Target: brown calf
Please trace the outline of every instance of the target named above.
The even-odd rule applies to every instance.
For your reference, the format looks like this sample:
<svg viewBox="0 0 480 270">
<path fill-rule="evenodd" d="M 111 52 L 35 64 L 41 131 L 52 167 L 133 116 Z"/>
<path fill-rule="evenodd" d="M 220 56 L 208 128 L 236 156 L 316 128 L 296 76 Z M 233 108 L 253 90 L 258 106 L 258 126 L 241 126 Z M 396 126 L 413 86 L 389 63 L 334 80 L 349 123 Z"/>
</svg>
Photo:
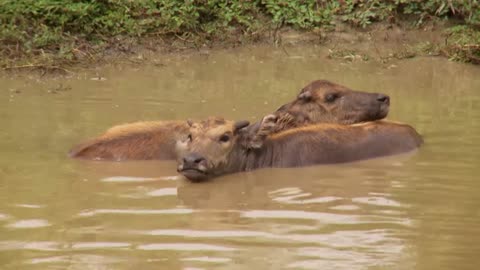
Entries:
<svg viewBox="0 0 480 270">
<path fill-rule="evenodd" d="M 351 125 L 325 124 L 311 125 L 288 130 L 268 136 L 264 140 L 262 145 L 256 149 L 249 148 L 251 138 L 248 134 L 248 122 L 218 121 L 214 124 L 203 122 L 193 125 L 186 139 L 177 142 L 178 165 L 177 170 L 187 178 L 193 181 L 200 181 L 224 174 L 267 167 L 298 167 L 318 164 L 341 163 L 397 154 L 407 152 L 418 148 L 422 143 L 422 137 L 409 125 L 385 121 L 377 121 Z"/>
<path fill-rule="evenodd" d="M 331 123 L 348 124 L 381 119 L 388 115 L 389 103 L 389 97 L 382 94 L 362 92 L 351 90 L 343 86 L 324 80 L 317 80 L 303 88 L 295 100 L 282 106 L 274 113 L 277 120 L 274 127 L 269 129 L 269 134 L 296 127 L 318 123 Z M 142 122 L 122 125 L 111 128 L 102 135 L 79 145 L 75 146 L 70 152 L 70 157 L 90 159 L 119 160 L 176 159 L 174 148 L 175 141 L 187 135 L 189 126 L 183 121 L 158 121 L 156 122 Z M 259 129 L 260 122 L 248 128 L 250 138 L 249 143 L 249 148 L 259 148 L 266 135 Z"/>
</svg>

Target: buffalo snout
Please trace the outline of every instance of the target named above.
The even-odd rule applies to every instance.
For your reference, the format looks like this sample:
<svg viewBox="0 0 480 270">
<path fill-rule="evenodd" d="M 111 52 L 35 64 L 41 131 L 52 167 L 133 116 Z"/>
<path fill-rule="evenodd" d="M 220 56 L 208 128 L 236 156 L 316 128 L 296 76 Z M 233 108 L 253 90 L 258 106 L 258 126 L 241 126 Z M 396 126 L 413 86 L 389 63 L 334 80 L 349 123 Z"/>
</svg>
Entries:
<svg viewBox="0 0 480 270">
<path fill-rule="evenodd" d="M 183 166 L 189 168 L 194 168 L 199 166 L 200 165 L 206 165 L 201 163 L 206 163 L 206 159 L 204 157 L 197 153 L 192 153 L 184 157 L 183 158 Z"/>
<path fill-rule="evenodd" d="M 188 179 L 192 181 L 196 182 L 204 180 L 208 178 L 207 171 L 207 162 L 206 158 L 201 155 L 197 153 L 189 153 L 180 159 L 179 165 L 176 170 Z"/>
<path fill-rule="evenodd" d="M 377 96 L 376 100 L 380 102 L 381 103 L 388 105 L 390 104 L 390 97 L 388 95 L 382 94 L 377 94 Z"/>
</svg>

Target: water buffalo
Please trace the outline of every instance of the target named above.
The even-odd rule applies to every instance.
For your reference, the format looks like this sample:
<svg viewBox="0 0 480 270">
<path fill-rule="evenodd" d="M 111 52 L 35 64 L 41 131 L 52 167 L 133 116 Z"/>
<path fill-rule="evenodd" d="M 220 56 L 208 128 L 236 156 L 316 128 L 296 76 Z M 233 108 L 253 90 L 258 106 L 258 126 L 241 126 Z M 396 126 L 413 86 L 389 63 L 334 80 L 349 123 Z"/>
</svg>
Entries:
<svg viewBox="0 0 480 270">
<path fill-rule="evenodd" d="M 324 80 L 318 80 L 312 82 L 302 89 L 295 100 L 282 106 L 274 113 L 277 119 L 273 133 L 295 127 L 318 123 L 327 123 L 350 124 L 381 119 L 387 116 L 390 102 L 389 97 L 383 94 L 362 92 L 349 89 L 343 86 Z M 174 160 L 176 157 L 174 149 L 175 141 L 186 134 L 190 126 L 184 121 L 156 121 L 152 122 L 141 122 L 116 126 L 108 130 L 102 135 L 74 147 L 69 153 L 71 157 L 90 159 L 113 160 L 147 160 L 151 159 L 168 160 Z M 249 128 L 249 133 L 252 138 L 249 141 L 251 149 L 260 146 L 265 135 L 259 132 L 260 121 Z"/>
<path fill-rule="evenodd" d="M 177 142 L 178 165 L 177 170 L 191 181 L 202 181 L 219 175 L 268 167 L 298 167 L 319 164 L 342 163 L 407 152 L 418 148 L 422 143 L 422 137 L 409 125 L 382 120 L 350 125 L 328 124 L 318 124 L 295 128 L 266 136 L 260 146 L 252 149 L 249 142 L 251 138 L 248 133 L 249 122 L 245 121 L 236 122 L 216 119 L 216 121 L 205 121 L 193 124 L 188 135 Z M 271 130 L 276 120 L 276 116 L 268 116 L 262 121 L 260 130 Z"/>
<path fill-rule="evenodd" d="M 389 96 L 379 93 L 370 93 L 353 90 L 341 85 L 325 80 L 316 80 L 304 87 L 300 92 L 295 100 L 282 106 L 274 113 L 278 119 L 276 128 L 276 132 L 288 129 L 289 128 L 302 126 L 307 124 L 324 123 L 351 124 L 382 119 L 386 117 L 389 111 L 390 100 Z"/>
<path fill-rule="evenodd" d="M 292 128 L 321 123 L 352 124 L 383 119 L 388 115 L 390 102 L 389 96 L 379 93 L 369 93 L 360 91 L 352 90 L 346 87 L 326 80 L 315 80 L 302 89 L 295 100 L 282 106 L 273 114 L 276 118 L 275 126 L 269 128 L 269 133 L 276 133 Z M 254 148 L 259 147 L 265 135 L 259 130 L 260 122 L 258 122 L 249 127 L 249 131 L 252 137 L 250 141 L 250 146 Z"/>
</svg>

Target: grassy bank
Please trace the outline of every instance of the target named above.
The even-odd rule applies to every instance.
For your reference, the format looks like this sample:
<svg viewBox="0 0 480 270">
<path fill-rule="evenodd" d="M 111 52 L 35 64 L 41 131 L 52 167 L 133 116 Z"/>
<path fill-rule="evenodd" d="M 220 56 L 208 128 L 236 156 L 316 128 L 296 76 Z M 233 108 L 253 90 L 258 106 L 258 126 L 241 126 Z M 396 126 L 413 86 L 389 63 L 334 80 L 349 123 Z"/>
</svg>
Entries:
<svg viewBox="0 0 480 270">
<path fill-rule="evenodd" d="M 140 44 L 153 49 L 164 48 L 200 47 L 206 44 L 223 44 L 227 46 L 255 42 L 267 37 L 274 42 L 278 41 L 275 37 L 277 31 L 286 27 L 315 33 L 333 31 L 337 22 L 343 22 L 363 30 L 376 22 L 394 24 L 400 20 L 408 21 L 411 27 L 417 27 L 429 21 L 448 20 L 452 25 L 446 32 L 446 42 L 438 47 L 438 52 L 453 59 L 467 62 L 480 63 L 480 5 L 477 0 L 451 1 L 430 0 L 426 1 L 406 0 L 369 1 L 359 0 L 328 1 L 324 0 L 293 0 L 287 1 L 273 0 L 82 0 L 0 0 L 0 64 L 4 67 L 36 65 L 50 66 L 84 62 L 96 62 L 109 54 L 130 53 Z"/>
</svg>

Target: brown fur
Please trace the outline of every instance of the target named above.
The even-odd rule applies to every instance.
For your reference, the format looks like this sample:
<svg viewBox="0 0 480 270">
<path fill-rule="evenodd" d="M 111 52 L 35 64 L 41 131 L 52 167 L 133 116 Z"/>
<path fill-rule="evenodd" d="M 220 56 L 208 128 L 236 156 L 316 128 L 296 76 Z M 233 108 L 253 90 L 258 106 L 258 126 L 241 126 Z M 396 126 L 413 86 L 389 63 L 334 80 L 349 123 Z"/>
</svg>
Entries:
<svg viewBox="0 0 480 270">
<path fill-rule="evenodd" d="M 114 126 L 98 137 L 78 145 L 73 148 L 68 154 L 72 157 L 99 160 L 114 160 L 118 161 L 127 160 L 172 160 L 176 159 L 175 148 L 176 141 L 182 139 L 188 135 L 190 127 L 186 121 L 152 121 L 148 122 L 139 122 Z M 220 125 L 225 124 L 225 119 L 218 117 L 210 117 L 200 123 L 207 125 Z"/>
<path fill-rule="evenodd" d="M 374 94 L 355 91 L 329 81 L 319 80 L 311 83 L 303 88 L 296 99 L 292 102 L 284 105 L 275 112 L 275 121 L 260 122 L 248 128 L 251 137 L 248 141 L 250 148 L 259 148 L 269 134 L 292 128 L 315 123 L 334 123 L 347 124 L 380 119 L 386 116 L 388 112 L 388 104 L 382 107 L 375 101 L 378 94 Z M 155 122 L 140 122 L 112 127 L 103 134 L 95 138 L 74 147 L 70 152 L 70 157 L 101 160 L 122 160 L 175 159 L 175 140 L 188 135 L 188 124 L 182 121 L 157 121 Z M 335 93 L 339 98 L 333 102 L 326 102 L 325 95 Z M 220 121 L 219 118 L 212 118 L 207 121 Z M 308 93 L 309 98 L 305 98 L 305 93 Z"/>
<path fill-rule="evenodd" d="M 318 164 L 341 163 L 397 154 L 411 151 L 419 147 L 423 142 L 421 136 L 409 125 L 383 121 L 377 121 L 354 125 L 320 124 L 291 129 L 266 137 L 261 147 L 253 150 L 248 147 L 250 138 L 245 130 L 236 131 L 232 122 L 227 121 L 227 125 L 203 126 L 200 133 L 196 130 L 192 130 L 192 140 L 179 145 L 178 150 L 178 171 L 193 181 L 198 181 L 224 174 L 267 167 L 298 167 Z M 220 137 L 227 133 L 235 134 L 228 143 L 218 141 Z"/>
<path fill-rule="evenodd" d="M 387 116 L 389 109 L 390 101 L 389 97 L 383 94 L 375 93 L 370 93 L 353 90 L 341 85 L 325 80 L 316 80 L 304 87 L 300 92 L 295 100 L 282 106 L 275 112 L 271 115 L 266 116 L 262 121 L 249 128 L 251 138 L 250 143 L 250 148 L 259 148 L 264 138 L 271 134 L 297 127 L 320 123 L 351 124 L 379 120 Z M 328 97 L 334 97 L 331 101 Z"/>
<path fill-rule="evenodd" d="M 318 124 L 292 129 L 272 135 L 266 138 L 264 145 L 254 154 L 255 158 L 250 160 L 250 164 L 245 165 L 247 170 L 265 167 L 297 167 L 316 164 L 341 163 L 403 153 L 419 148 L 423 141 L 420 135 L 409 125 L 383 121 L 377 121 L 354 125 Z"/>
<path fill-rule="evenodd" d="M 113 127 L 100 136 L 76 146 L 68 153 L 72 157 L 100 160 L 142 160 L 157 159 L 162 160 L 175 159 L 176 155 L 174 150 L 175 142 L 188 131 L 189 127 L 185 121 L 157 121 L 155 122 L 141 122 L 121 125 Z"/>
<path fill-rule="evenodd" d="M 284 105 L 277 110 L 274 114 L 277 118 L 277 124 L 275 128 L 275 132 L 279 132 L 290 128 L 319 123 L 350 124 L 383 119 L 388 114 L 389 104 L 389 100 L 388 96 L 377 93 L 370 93 L 353 90 L 341 85 L 325 80 L 316 80 L 304 87 L 293 102 Z M 328 100 L 329 95 L 335 97 L 332 101 Z M 385 101 L 379 101 L 378 98 L 385 98 Z"/>
</svg>

